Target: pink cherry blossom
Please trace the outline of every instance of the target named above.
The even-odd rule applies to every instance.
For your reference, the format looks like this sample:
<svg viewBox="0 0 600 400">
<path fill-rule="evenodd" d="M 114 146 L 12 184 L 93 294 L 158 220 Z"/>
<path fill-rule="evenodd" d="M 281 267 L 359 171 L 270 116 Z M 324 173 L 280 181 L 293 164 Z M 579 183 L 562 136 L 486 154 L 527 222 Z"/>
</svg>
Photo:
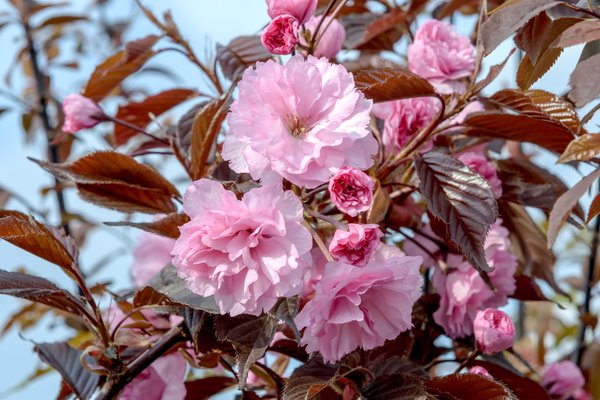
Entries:
<svg viewBox="0 0 600 400">
<path fill-rule="evenodd" d="M 396 247 L 382 244 L 366 267 L 359 268 L 340 262 L 333 261 L 327 264 L 323 278 L 316 286 L 315 297 L 307 303 L 297 317 L 295 321 L 299 329 L 305 329 L 302 340 L 308 352 L 320 352 L 326 362 L 334 362 L 360 347 L 366 350 L 374 348 L 384 344 L 385 340 L 396 338 L 399 334 L 412 326 L 411 316 L 413 304 L 421 294 L 422 281 L 419 271 L 422 259 L 418 257 L 407 257 Z"/>
<path fill-rule="evenodd" d="M 408 49 L 408 66 L 411 71 L 429 80 L 440 92 L 445 93 L 464 90 L 464 86 L 458 80 L 469 76 L 475 68 L 475 50 L 469 39 L 458 34 L 450 24 L 437 20 L 427 20 L 417 31 L 413 42 Z"/>
<path fill-rule="evenodd" d="M 443 327 L 447 335 L 453 338 L 468 336 L 473 333 L 473 321 L 478 310 L 489 307 L 499 307 L 505 305 L 508 300 L 508 296 L 515 292 L 516 286 L 514 275 L 517 267 L 517 259 L 510 251 L 509 231 L 498 220 L 490 229 L 484 243 L 487 262 L 494 270 L 488 274 L 496 290 L 492 291 L 483 280 L 476 269 L 459 254 L 449 254 L 442 260 L 449 268 L 448 272 L 443 272 L 435 260 L 418 246 L 406 242 L 404 247 L 407 254 L 422 256 L 425 260 L 425 266 L 433 267 L 432 284 L 441 297 L 439 309 L 434 313 L 434 320 Z M 426 237 L 417 234 L 414 238 L 436 258 L 440 260 L 439 247 L 431 238 L 441 241 L 429 230 Z"/>
<path fill-rule="evenodd" d="M 287 14 L 283 14 L 274 18 L 264 30 L 261 37 L 262 44 L 271 53 L 279 55 L 286 55 L 291 53 L 294 49 L 299 40 L 298 37 L 298 21 L 294 16 Z"/>
<path fill-rule="evenodd" d="M 282 177 L 299 186 L 313 188 L 325 182 L 342 167 L 347 166 L 364 170 L 372 167 L 374 155 L 377 151 L 377 142 L 368 129 L 372 102 L 356 89 L 353 77 L 343 66 L 332 64 L 324 58 L 319 59 L 310 56 L 305 60 L 302 55 L 295 55 L 285 66 L 271 60 L 246 70 L 239 84 L 239 97 L 232 105 L 227 120 L 229 128 L 223 145 L 222 156 L 237 173 L 250 173 L 255 180 L 261 180 L 263 184 L 280 182 Z"/>
<path fill-rule="evenodd" d="M 474 374 L 480 375 L 493 380 L 493 378 L 485 368 L 480 366 L 474 366 L 469 369 L 469 373 Z"/>
<path fill-rule="evenodd" d="M 434 98 L 428 97 L 418 98 L 406 99 L 376 104 L 373 108 L 373 114 L 384 121 L 383 142 L 388 151 L 398 151 L 404 147 L 411 137 L 429 125 L 439 111 L 440 107 L 439 101 Z"/>
<path fill-rule="evenodd" d="M 492 308 L 488 308 L 477 312 L 473 325 L 474 334 L 477 346 L 477 348 L 486 354 L 494 354 L 505 350 L 511 347 L 514 340 L 515 330 L 514 325 L 510 317 L 504 312 L 500 310 Z"/>
<path fill-rule="evenodd" d="M 464 164 L 482 176 L 488 182 L 497 198 L 501 197 L 503 192 L 501 179 L 499 179 L 496 167 L 488 161 L 484 154 L 480 152 L 466 152 L 459 154 L 457 158 Z"/>
<path fill-rule="evenodd" d="M 187 392 L 184 382 L 187 366 L 185 361 L 178 353 L 174 353 L 162 357 L 158 359 L 149 367 L 143 371 L 125 387 L 118 399 L 125 400 L 183 400 Z"/>
<path fill-rule="evenodd" d="M 172 251 L 173 263 L 191 291 L 202 296 L 214 296 L 222 314 L 229 313 L 233 316 L 243 313 L 257 315 L 272 308 L 279 297 L 296 295 L 301 292 L 305 266 L 302 259 L 312 246 L 312 236 L 303 226 L 303 208 L 299 199 L 290 191 L 283 192 L 280 186 L 272 185 L 253 189 L 246 193 L 242 200 L 238 200 L 233 192 L 224 189 L 220 183 L 206 179 L 193 182 L 183 197 L 184 211 L 192 220 L 180 228 L 181 234 Z"/>
<path fill-rule="evenodd" d="M 288 14 L 293 16 L 302 24 L 309 20 L 313 15 L 317 7 L 318 0 L 266 0 L 268 10 L 268 15 L 273 19 L 284 14 Z"/>
<path fill-rule="evenodd" d="M 346 35 L 345 27 L 336 19 L 332 20 L 329 16 L 321 26 L 318 33 L 319 39 L 313 53 L 314 57 L 326 57 L 331 59 L 335 58 L 343 46 Z M 315 16 L 308 21 L 305 26 L 307 30 L 311 33 L 311 38 L 314 39 L 314 34 L 323 16 Z M 305 38 L 301 36 L 300 41 L 303 45 L 308 45 L 308 44 Z"/>
<path fill-rule="evenodd" d="M 542 384 L 552 396 L 561 399 L 566 399 L 575 395 L 578 390 L 583 388 L 585 384 L 585 379 L 580 369 L 576 364 L 569 360 L 566 360 L 549 364 L 544 371 L 542 379 Z"/>
<path fill-rule="evenodd" d="M 365 173 L 355 168 L 345 167 L 338 171 L 329 181 L 329 191 L 332 203 L 341 211 L 353 217 L 357 215 L 361 212 L 368 211 L 371 206 L 373 198 L 374 181 Z"/>
<path fill-rule="evenodd" d="M 63 101 L 64 124 L 62 127 L 62 131 L 68 133 L 75 133 L 83 129 L 91 128 L 107 119 L 103 111 L 95 102 L 88 98 L 77 94 L 70 94 Z"/>
<path fill-rule="evenodd" d="M 169 238 L 145 232 L 140 235 L 137 244 L 133 252 L 133 264 L 131 270 L 134 284 L 138 287 L 144 286 L 164 268 L 167 264 L 171 262 L 172 257 L 170 253 L 175 243 L 174 239 Z"/>
<path fill-rule="evenodd" d="M 383 237 L 383 233 L 376 224 L 363 225 L 359 224 L 348 224 L 348 230 L 339 229 L 335 232 L 332 240 L 329 246 L 329 250 L 333 259 L 344 263 L 361 267 L 367 264 L 373 254 L 379 246 L 381 237 Z"/>
</svg>

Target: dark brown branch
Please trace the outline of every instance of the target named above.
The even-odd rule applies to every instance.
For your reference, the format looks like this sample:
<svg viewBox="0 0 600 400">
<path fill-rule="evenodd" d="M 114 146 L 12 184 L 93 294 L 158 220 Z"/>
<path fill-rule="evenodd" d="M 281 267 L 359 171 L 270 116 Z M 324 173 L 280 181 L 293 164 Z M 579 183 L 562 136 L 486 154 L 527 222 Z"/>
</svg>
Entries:
<svg viewBox="0 0 600 400">
<path fill-rule="evenodd" d="M 188 340 L 187 331 L 182 323 L 174 327 L 163 336 L 154 346 L 149 349 L 141 356 L 131 363 L 123 373 L 114 377 L 110 377 L 101 390 L 96 400 L 105 400 L 114 399 L 124 387 L 148 367 L 156 360 L 165 354 L 177 344 Z"/>
<path fill-rule="evenodd" d="M 585 284 L 585 296 L 582 308 L 582 315 L 585 316 L 589 314 L 592 295 L 592 290 L 594 282 L 597 258 L 598 247 L 600 244 L 600 217 L 596 217 L 595 223 L 592 232 L 592 240 L 588 268 L 587 278 Z M 577 357 L 577 364 L 580 365 L 585 348 L 586 347 L 585 340 L 587 329 L 587 318 L 581 318 L 581 325 L 578 338 Z M 600 180 L 598 183 L 598 193 L 600 193 Z"/>
<path fill-rule="evenodd" d="M 38 110 L 48 141 L 48 145 L 49 161 L 53 163 L 59 163 L 63 161 L 60 156 L 59 145 L 52 143 L 56 135 L 56 128 L 52 126 L 48 112 L 48 89 L 46 85 L 46 80 L 40 68 L 37 50 L 30 25 L 28 21 L 23 21 L 23 26 L 25 30 L 28 46 L 28 51 L 33 72 L 36 84 L 36 88 L 38 96 Z M 55 191 L 61 219 L 61 224 L 66 234 L 70 234 L 69 224 L 65 219 L 67 212 L 66 202 L 62 190 L 60 187 L 58 178 L 55 177 Z"/>
</svg>

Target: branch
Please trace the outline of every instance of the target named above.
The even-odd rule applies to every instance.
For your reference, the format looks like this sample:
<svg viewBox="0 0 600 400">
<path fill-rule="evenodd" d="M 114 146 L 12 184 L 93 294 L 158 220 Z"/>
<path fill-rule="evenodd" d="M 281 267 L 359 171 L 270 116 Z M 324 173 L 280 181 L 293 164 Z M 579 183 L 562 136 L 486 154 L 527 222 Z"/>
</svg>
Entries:
<svg viewBox="0 0 600 400">
<path fill-rule="evenodd" d="M 598 247 L 600 244 L 600 217 L 596 217 L 595 225 L 592 231 L 592 239 L 591 250 L 589 259 L 587 279 L 585 285 L 585 296 L 582 308 L 582 315 L 586 315 L 590 313 L 590 307 L 592 295 L 592 289 L 595 276 L 596 262 Z M 586 318 L 581 318 L 581 325 L 578 338 L 577 357 L 577 364 L 580 365 L 582 360 L 583 353 L 585 349 L 585 338 L 587 330 Z M 598 193 L 600 193 L 600 180 L 598 183 Z"/>
<path fill-rule="evenodd" d="M 52 125 L 48 113 L 48 89 L 45 82 L 45 78 L 40 68 L 37 52 L 31 28 L 28 21 L 23 20 L 23 24 L 28 44 L 28 51 L 35 80 L 37 93 L 38 97 L 39 113 L 47 138 L 48 143 L 49 161 L 53 163 L 58 163 L 62 162 L 59 151 L 58 145 L 52 143 L 56 134 L 56 129 Z M 59 185 L 59 180 L 55 176 L 55 191 L 60 214 L 61 222 L 63 228 L 66 234 L 70 235 L 69 223 L 63 218 L 67 215 L 66 202 L 62 190 Z"/>
<path fill-rule="evenodd" d="M 177 344 L 188 340 L 188 335 L 183 323 L 174 327 L 163 336 L 157 343 L 129 365 L 125 372 L 115 377 L 110 377 L 101 390 L 96 400 L 105 400 L 114 399 L 122 389 L 155 361 L 165 354 Z"/>
</svg>

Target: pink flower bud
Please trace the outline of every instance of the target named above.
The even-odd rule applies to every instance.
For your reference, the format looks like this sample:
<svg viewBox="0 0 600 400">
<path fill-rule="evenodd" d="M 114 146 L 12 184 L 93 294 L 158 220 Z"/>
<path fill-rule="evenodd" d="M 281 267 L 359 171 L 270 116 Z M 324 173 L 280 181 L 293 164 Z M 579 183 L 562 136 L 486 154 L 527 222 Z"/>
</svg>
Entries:
<svg viewBox="0 0 600 400">
<path fill-rule="evenodd" d="M 286 14 L 292 15 L 298 20 L 299 24 L 302 24 L 309 20 L 313 15 L 317 7 L 318 0 L 266 0 L 268 9 L 268 15 L 273 19 L 281 15 Z"/>
<path fill-rule="evenodd" d="M 102 121 L 106 120 L 106 116 L 100 107 L 95 102 L 88 98 L 77 94 L 70 94 L 65 99 L 63 103 L 63 110 L 65 117 L 64 124 L 61 131 L 68 133 L 75 133 L 83 129 L 92 128 Z"/>
<path fill-rule="evenodd" d="M 585 395 L 585 391 L 583 394 L 577 393 L 585 384 L 585 379 L 581 371 L 576 364 L 568 360 L 549 364 L 544 371 L 542 379 L 542 385 L 546 388 L 550 395 L 557 398 L 564 399 L 574 396 L 576 394 Z"/>
<path fill-rule="evenodd" d="M 336 19 L 327 18 L 322 24 L 321 27 L 317 33 L 320 38 L 313 53 L 315 57 L 326 57 L 331 59 L 335 58 L 339 51 L 342 49 L 346 34 L 345 30 L 342 24 Z M 311 32 L 311 37 L 314 35 L 319 24 L 323 17 L 321 16 L 317 16 L 311 18 L 306 24 L 306 29 Z M 303 37 L 300 38 L 303 45 L 309 45 Z"/>
<path fill-rule="evenodd" d="M 332 203 L 341 211 L 355 218 L 358 213 L 366 211 L 370 209 L 372 203 L 374 184 L 373 180 L 365 173 L 357 169 L 349 167 L 344 167 L 339 170 L 337 174 L 330 179 L 329 184 L 329 190 Z"/>
<path fill-rule="evenodd" d="M 478 347 L 483 353 L 490 354 L 494 354 L 506 350 L 512 346 L 514 338 L 514 325 L 511 319 L 505 312 L 492 308 L 477 312 L 473 325 L 475 339 Z"/>
<path fill-rule="evenodd" d="M 474 366 L 469 369 L 469 373 L 474 374 L 480 375 L 485 377 L 489 379 L 493 379 L 493 378 L 486 369 L 480 366 Z"/>
<path fill-rule="evenodd" d="M 285 14 L 276 17 L 271 22 L 264 30 L 261 39 L 263 46 L 271 53 L 279 55 L 286 55 L 292 52 L 298 42 L 298 28 L 299 24 L 297 19 L 293 15 Z"/>
<path fill-rule="evenodd" d="M 380 245 L 380 238 L 384 236 L 378 225 L 374 224 L 367 225 L 353 224 L 349 224 L 347 231 L 339 229 L 335 232 L 334 236 L 329 246 L 329 250 L 334 260 L 361 267 L 368 263 L 372 255 Z"/>
</svg>

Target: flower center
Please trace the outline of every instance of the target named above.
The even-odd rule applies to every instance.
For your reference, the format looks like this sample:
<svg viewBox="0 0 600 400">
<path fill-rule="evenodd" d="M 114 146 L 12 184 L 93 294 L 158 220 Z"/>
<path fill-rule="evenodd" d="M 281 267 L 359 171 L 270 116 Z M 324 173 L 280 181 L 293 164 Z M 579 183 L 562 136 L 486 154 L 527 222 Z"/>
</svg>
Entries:
<svg viewBox="0 0 600 400">
<path fill-rule="evenodd" d="M 295 138 L 300 139 L 304 138 L 306 136 L 308 129 L 305 121 L 298 116 L 298 114 L 294 114 L 284 118 L 287 125 L 289 133 Z"/>
</svg>

